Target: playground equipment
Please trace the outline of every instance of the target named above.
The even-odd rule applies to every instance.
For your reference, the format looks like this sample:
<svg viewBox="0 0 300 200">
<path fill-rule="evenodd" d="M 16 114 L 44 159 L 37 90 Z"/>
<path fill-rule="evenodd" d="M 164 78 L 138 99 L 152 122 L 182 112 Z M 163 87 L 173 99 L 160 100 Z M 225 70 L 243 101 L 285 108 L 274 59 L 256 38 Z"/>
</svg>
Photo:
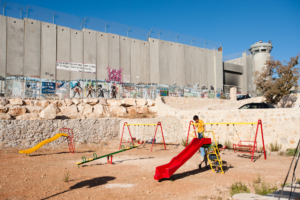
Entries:
<svg viewBox="0 0 300 200">
<path fill-rule="evenodd" d="M 98 158 L 96 153 L 93 154 L 93 158 L 91 158 L 87 160 L 85 156 L 82 157 L 82 162 L 78 162 L 76 163 L 78 167 L 83 164 L 94 161 L 98 159 L 100 159 L 106 157 L 107 157 L 107 164 L 112 164 L 113 155 L 116 154 L 130 150 L 138 147 L 140 145 L 133 145 L 133 143 L 130 143 L 130 147 L 125 148 L 124 145 L 121 146 L 122 150 L 116 152 L 110 153 L 99 157 Z"/>
<path fill-rule="evenodd" d="M 129 126 L 156 126 L 155 132 L 154 135 L 152 142 L 151 153 L 152 151 L 152 149 L 154 144 L 156 140 L 157 139 L 155 139 L 158 127 L 159 126 L 160 126 L 163 140 L 163 142 L 165 150 L 166 150 L 166 148 L 163 132 L 161 122 L 159 122 L 156 124 L 129 124 L 126 122 L 124 122 L 122 134 L 120 141 L 120 145 L 119 149 L 121 149 L 122 142 L 123 143 L 128 143 L 131 138 L 131 142 L 132 142 L 134 146 L 134 141 L 132 136 L 131 133 Z M 123 137 L 125 126 L 127 126 L 130 136 L 130 139 L 129 137 L 128 141 L 123 141 Z"/>
<path fill-rule="evenodd" d="M 247 153 L 252 154 L 251 161 L 252 162 L 253 160 L 254 152 L 257 152 L 257 138 L 259 127 L 260 126 L 262 138 L 262 140 L 264 155 L 265 161 L 266 159 L 266 155 L 264 141 L 262 123 L 262 122 L 259 118 L 258 122 L 234 122 L 210 123 L 203 123 L 206 125 L 212 125 L 216 124 L 217 125 L 222 124 L 226 124 L 228 127 L 231 123 L 234 127 L 234 125 L 247 125 L 251 124 L 252 125 L 257 124 L 256 132 L 254 141 L 245 141 L 241 140 L 239 135 L 237 134 L 240 140 L 238 143 L 239 144 L 233 144 L 233 149 L 235 153 L 239 152 L 240 153 Z M 193 121 L 190 121 L 189 126 L 187 137 L 186 144 L 188 143 L 188 139 L 190 130 L 190 126 L 193 125 L 195 136 L 196 136 L 195 126 L 194 125 Z M 251 144 L 252 142 L 253 144 L 253 145 Z"/>
<path fill-rule="evenodd" d="M 175 157 L 167 164 L 160 166 L 156 167 L 156 171 L 154 177 L 155 180 L 159 180 L 163 178 L 169 178 L 188 160 L 198 151 L 200 147 L 208 148 L 211 143 L 211 139 L 209 138 L 197 139 L 199 138 L 193 138 L 190 144 L 181 152 Z"/>
<path fill-rule="evenodd" d="M 27 150 L 23 150 L 19 151 L 19 153 L 23 153 L 30 156 L 30 152 L 31 153 L 35 151 L 36 151 L 46 144 L 55 140 L 59 139 L 61 137 L 67 137 L 68 144 L 69 150 L 69 152 L 74 154 L 75 150 L 75 145 L 74 140 L 73 133 L 72 129 L 66 128 L 62 128 L 58 131 L 61 132 L 57 134 L 49 139 L 43 141 L 38 144 L 32 148 Z"/>
</svg>

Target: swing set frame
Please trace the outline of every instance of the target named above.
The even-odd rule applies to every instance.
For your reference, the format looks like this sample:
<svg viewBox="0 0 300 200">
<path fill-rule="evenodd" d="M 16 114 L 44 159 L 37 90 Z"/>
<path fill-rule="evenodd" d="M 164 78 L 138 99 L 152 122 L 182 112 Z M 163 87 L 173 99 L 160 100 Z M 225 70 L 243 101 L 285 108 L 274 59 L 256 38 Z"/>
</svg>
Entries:
<svg viewBox="0 0 300 200">
<path fill-rule="evenodd" d="M 126 122 L 124 122 L 122 134 L 120 141 L 119 151 L 121 148 L 122 143 L 129 143 L 130 138 L 131 140 L 134 146 L 134 140 L 131 134 L 131 132 L 129 126 L 156 126 L 155 132 L 154 135 L 152 142 L 151 153 L 152 151 L 152 150 L 155 140 L 156 135 L 158 128 L 158 126 L 160 126 L 163 140 L 163 142 L 165 150 L 166 150 L 166 147 L 164 137 L 163 131 L 162 127 L 161 122 L 159 122 L 156 124 L 129 124 Z M 123 141 L 123 137 L 125 126 L 127 126 L 129 133 L 130 137 L 128 140 L 129 141 Z"/>
<path fill-rule="evenodd" d="M 230 125 L 230 124 L 234 125 L 237 124 L 242 125 L 253 124 L 251 125 L 257 124 L 256 132 L 254 142 L 253 141 L 243 141 L 240 139 L 241 140 L 237 143 L 239 144 L 233 144 L 233 147 L 234 153 L 247 153 L 252 154 L 251 158 L 251 162 L 253 161 L 254 153 L 257 152 L 257 138 L 259 130 L 259 126 L 262 137 L 262 142 L 263 146 L 264 158 L 266 161 L 266 154 L 264 142 L 263 129 L 262 122 L 259 118 L 258 122 L 231 122 L 225 123 L 227 122 L 217 123 L 204 123 L 204 125 L 212 125 L 217 124 L 215 125 L 223 124 Z M 187 135 L 186 146 L 188 145 L 188 139 L 190 131 L 190 126 L 193 125 L 194 133 L 196 138 L 196 132 L 194 124 L 196 124 L 192 121 L 190 121 Z M 243 144 L 246 143 L 251 143 L 253 142 L 253 145 L 249 144 Z"/>
</svg>

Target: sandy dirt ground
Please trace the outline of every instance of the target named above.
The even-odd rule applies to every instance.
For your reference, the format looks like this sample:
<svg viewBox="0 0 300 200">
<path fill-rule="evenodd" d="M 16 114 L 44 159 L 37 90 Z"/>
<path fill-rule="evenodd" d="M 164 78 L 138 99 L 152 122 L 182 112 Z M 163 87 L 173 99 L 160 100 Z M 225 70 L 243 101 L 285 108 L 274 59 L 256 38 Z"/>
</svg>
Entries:
<svg viewBox="0 0 300 200">
<path fill-rule="evenodd" d="M 234 182 L 240 181 L 250 186 L 259 173 L 264 180 L 268 183 L 280 185 L 284 181 L 292 158 L 274 154 L 268 155 L 267 161 L 258 153 L 255 162 L 251 162 L 250 154 L 237 154 L 230 150 L 226 150 L 221 153 L 222 159 L 227 162 L 227 168 L 225 168 L 225 174 L 218 174 L 214 173 L 209 169 L 198 169 L 198 164 L 201 156 L 198 152 L 189 160 L 173 175 L 172 180 L 164 180 L 159 182 L 154 180 L 155 168 L 160 165 L 167 163 L 181 151 L 184 147 L 177 145 L 167 145 L 167 151 L 160 145 L 155 146 L 152 152 L 150 152 L 151 146 L 147 145 L 118 154 L 113 157 L 113 164 L 106 164 L 106 158 L 101 159 L 82 165 L 79 169 L 75 163 L 81 161 L 81 157 L 92 158 L 95 152 L 98 156 L 113 152 L 118 150 L 118 141 L 107 144 L 76 144 L 76 154 L 69 154 L 67 143 L 58 148 L 43 147 L 29 156 L 17 153 L 20 149 L 5 148 L 0 150 L 0 168 L 1 172 L 0 181 L 0 199 L 228 199 L 230 196 L 230 187 Z M 68 182 L 63 182 L 64 174 L 69 173 L 70 177 Z"/>
</svg>

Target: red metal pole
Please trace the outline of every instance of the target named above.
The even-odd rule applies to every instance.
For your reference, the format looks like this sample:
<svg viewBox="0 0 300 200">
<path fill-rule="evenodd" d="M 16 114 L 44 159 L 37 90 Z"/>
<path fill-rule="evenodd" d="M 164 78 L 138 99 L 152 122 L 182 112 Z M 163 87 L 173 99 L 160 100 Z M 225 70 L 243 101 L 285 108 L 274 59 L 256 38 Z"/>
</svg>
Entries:
<svg viewBox="0 0 300 200">
<path fill-rule="evenodd" d="M 158 122 L 157 126 L 160 125 L 163 139 L 165 149 L 166 151 L 166 147 L 164 138 L 163 131 L 162 127 L 161 122 Z"/>
<path fill-rule="evenodd" d="M 253 160 L 253 158 L 256 146 L 257 135 L 258 133 L 258 129 L 260 122 L 259 124 L 260 120 L 258 120 L 258 122 L 256 132 L 254 143 L 254 145 L 252 150 L 252 154 L 251 163 Z"/>
<path fill-rule="evenodd" d="M 152 151 L 152 150 L 155 138 L 157 131 L 158 125 L 157 123 L 155 132 L 154 137 L 152 142 L 151 153 Z"/>
<path fill-rule="evenodd" d="M 124 122 L 122 134 L 120 142 L 119 150 L 120 150 L 123 136 L 125 124 L 127 124 L 127 122 Z"/>
<path fill-rule="evenodd" d="M 262 125 L 262 121 L 260 120 L 257 122 L 260 124 L 261 128 L 262 140 L 264 152 L 264 157 L 266 161 L 266 155 L 264 142 L 263 129 Z"/>
<path fill-rule="evenodd" d="M 193 121 L 190 121 L 187 135 L 186 146 L 187 146 L 189 134 L 190 130 L 190 126 L 192 122 Z"/>
<path fill-rule="evenodd" d="M 127 126 L 128 128 L 129 133 L 131 138 L 131 140 L 133 144 L 134 146 L 134 144 L 130 130 L 129 126 Z"/>
</svg>

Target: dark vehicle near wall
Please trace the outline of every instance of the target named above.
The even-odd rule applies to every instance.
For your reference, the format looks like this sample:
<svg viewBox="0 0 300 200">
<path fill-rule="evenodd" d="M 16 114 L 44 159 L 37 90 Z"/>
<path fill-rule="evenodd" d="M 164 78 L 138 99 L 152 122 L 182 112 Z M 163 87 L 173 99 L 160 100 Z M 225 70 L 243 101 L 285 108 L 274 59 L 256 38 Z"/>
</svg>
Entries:
<svg viewBox="0 0 300 200">
<path fill-rule="evenodd" d="M 276 108 L 272 105 L 267 103 L 248 103 L 250 104 L 246 104 L 240 107 L 239 109 L 261 109 Z"/>
<path fill-rule="evenodd" d="M 237 99 L 237 100 L 241 100 L 251 98 L 248 94 L 246 95 L 240 95 Z"/>
</svg>

